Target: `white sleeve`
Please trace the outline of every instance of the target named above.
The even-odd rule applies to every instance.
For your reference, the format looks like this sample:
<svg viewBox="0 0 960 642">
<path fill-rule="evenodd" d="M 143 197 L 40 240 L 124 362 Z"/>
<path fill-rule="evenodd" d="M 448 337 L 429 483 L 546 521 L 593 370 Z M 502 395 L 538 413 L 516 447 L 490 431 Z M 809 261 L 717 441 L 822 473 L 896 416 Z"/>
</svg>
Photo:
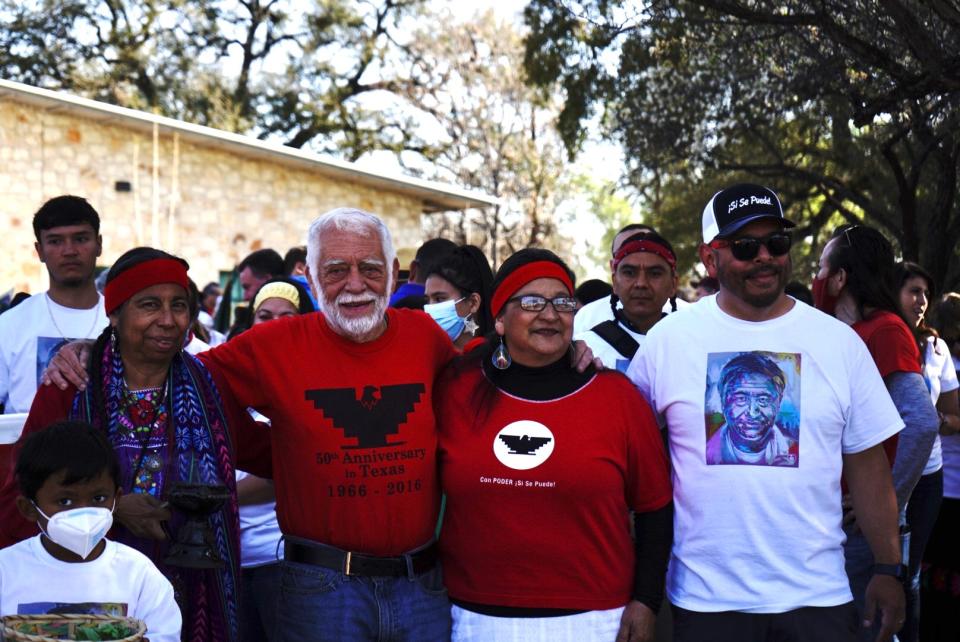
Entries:
<svg viewBox="0 0 960 642">
<path fill-rule="evenodd" d="M 848 353 L 846 378 L 849 383 L 849 406 L 842 438 L 842 452 L 847 455 L 861 452 L 884 441 L 904 428 L 904 424 L 866 345 L 862 340 L 849 341 L 851 349 Z"/>
<path fill-rule="evenodd" d="M 656 340 L 651 341 L 649 335 L 646 340 L 642 342 L 627 369 L 626 374 L 647 401 L 653 411 L 659 425 L 662 429 L 665 425 L 665 419 L 658 405 L 655 390 L 655 382 L 653 374 L 657 370 L 653 363 Z"/>
<path fill-rule="evenodd" d="M 136 610 L 131 616 L 143 620 L 147 626 L 147 638 L 152 642 L 181 642 L 182 615 L 174 597 L 174 593 L 172 585 L 148 559 L 144 559 L 144 563 L 150 565 L 145 571 Z"/>
<path fill-rule="evenodd" d="M 944 365 L 939 376 L 941 385 L 940 388 L 941 393 L 956 390 L 960 387 L 955 369 L 954 368 L 949 348 L 943 340 L 938 338 L 936 341 L 936 348 L 946 354 Z"/>
<path fill-rule="evenodd" d="M 8 334 L 10 330 L 7 323 L 0 322 L 0 405 L 4 405 L 8 403 L 9 399 L 9 388 L 10 384 L 9 365 L 9 357 L 6 346 L 9 346 Z"/>
</svg>

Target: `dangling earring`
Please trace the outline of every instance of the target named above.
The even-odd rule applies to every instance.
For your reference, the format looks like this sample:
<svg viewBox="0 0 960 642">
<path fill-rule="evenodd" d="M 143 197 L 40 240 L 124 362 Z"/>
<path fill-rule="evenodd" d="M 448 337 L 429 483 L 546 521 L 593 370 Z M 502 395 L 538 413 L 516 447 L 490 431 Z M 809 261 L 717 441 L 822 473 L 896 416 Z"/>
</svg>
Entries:
<svg viewBox="0 0 960 642">
<path fill-rule="evenodd" d="M 500 342 L 493 352 L 491 359 L 494 367 L 500 370 L 505 370 L 509 368 L 512 363 L 512 359 L 504 342 L 503 336 L 500 336 Z"/>
<path fill-rule="evenodd" d="M 115 327 L 111 326 L 109 339 L 111 352 L 115 354 L 117 349 L 117 333 Z"/>
</svg>

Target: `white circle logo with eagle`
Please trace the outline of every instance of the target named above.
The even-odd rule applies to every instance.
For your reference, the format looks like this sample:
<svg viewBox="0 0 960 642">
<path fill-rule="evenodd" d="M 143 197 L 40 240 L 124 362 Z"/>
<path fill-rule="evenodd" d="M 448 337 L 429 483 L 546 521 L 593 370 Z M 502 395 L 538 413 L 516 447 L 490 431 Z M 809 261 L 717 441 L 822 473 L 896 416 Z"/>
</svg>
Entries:
<svg viewBox="0 0 960 642">
<path fill-rule="evenodd" d="M 535 468 L 545 462 L 551 455 L 554 449 L 555 442 L 553 434 L 544 424 L 530 420 L 521 420 L 509 424 L 500 430 L 493 440 L 493 450 L 496 457 L 503 465 L 516 470 L 527 470 Z"/>
</svg>

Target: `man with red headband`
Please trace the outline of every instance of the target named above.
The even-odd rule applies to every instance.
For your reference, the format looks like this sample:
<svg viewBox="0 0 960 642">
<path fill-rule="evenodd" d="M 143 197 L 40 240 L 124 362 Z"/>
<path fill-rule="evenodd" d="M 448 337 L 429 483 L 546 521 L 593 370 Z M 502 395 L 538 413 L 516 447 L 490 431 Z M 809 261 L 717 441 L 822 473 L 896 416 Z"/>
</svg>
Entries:
<svg viewBox="0 0 960 642">
<path fill-rule="evenodd" d="M 35 249 L 49 276 L 49 290 L 35 295 L 0 316 L 0 404 L 6 413 L 25 413 L 29 410 L 44 368 L 58 349 L 70 340 L 95 338 L 107 324 L 102 301 L 94 283 L 96 261 L 101 252 L 102 242 L 99 233 L 100 219 L 93 207 L 82 197 L 66 195 L 48 200 L 34 215 L 33 225 L 36 238 Z"/>
<path fill-rule="evenodd" d="M 881 442 L 904 427 L 863 342 L 848 326 L 784 294 L 791 270 L 789 227 L 776 193 L 759 185 L 741 184 L 717 192 L 704 209 L 700 256 L 710 276 L 719 279 L 720 292 L 655 325 L 626 371 L 667 426 L 674 482 L 675 537 L 667 579 L 667 594 L 672 604 L 675 642 L 855 641 L 859 621 L 844 566 L 840 478 L 842 472 L 852 496 L 857 520 L 877 560 L 866 594 L 863 625 L 882 624 L 877 640 L 888 640 L 904 618 L 896 498 Z"/>
<path fill-rule="evenodd" d="M 652 230 L 642 230 L 626 237 L 618 247 L 611 262 L 613 291 L 610 299 L 603 301 L 614 317 L 600 321 L 585 331 L 575 335 L 576 339 L 583 340 L 606 367 L 624 372 L 646 334 L 666 314 L 665 309 L 676 310 L 676 294 L 678 283 L 675 252 L 669 242 Z"/>
</svg>

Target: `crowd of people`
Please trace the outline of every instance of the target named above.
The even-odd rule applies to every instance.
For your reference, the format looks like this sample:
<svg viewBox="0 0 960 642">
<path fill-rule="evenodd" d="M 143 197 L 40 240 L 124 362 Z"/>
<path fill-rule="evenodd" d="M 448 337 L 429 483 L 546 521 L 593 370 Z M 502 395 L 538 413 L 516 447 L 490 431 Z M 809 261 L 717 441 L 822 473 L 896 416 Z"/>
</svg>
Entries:
<svg viewBox="0 0 960 642">
<path fill-rule="evenodd" d="M 699 256 L 706 271 L 689 302 L 682 295 L 674 245 L 651 227 L 632 223 L 618 232 L 610 249 L 610 281 L 580 285 L 564 260 L 546 249 L 522 248 L 493 270 L 480 248 L 432 238 L 419 247 L 403 285 L 390 231 L 377 215 L 351 208 L 334 209 L 311 222 L 304 247 L 252 252 L 235 269 L 242 305 L 232 302 L 233 283 L 195 285 L 186 260 L 153 247 L 131 248 L 95 279 L 102 246 L 99 215 L 83 197 L 62 196 L 46 201 L 34 215 L 35 248 L 49 275 L 50 287 L 0 314 L 0 401 L 6 414 L 26 413 L 20 440 L 0 447 L 0 616 L 83 612 L 139 618 L 153 642 L 299 642 L 329 640 L 650 642 L 667 608 L 676 642 L 960 640 L 960 556 L 952 542 L 960 527 L 960 294 L 935 295 L 936 279 L 917 263 L 897 263 L 892 243 L 870 226 L 844 226 L 826 243 L 811 289 L 791 280 L 792 227 L 775 192 L 761 185 L 739 184 L 719 190 L 703 208 Z"/>
</svg>

